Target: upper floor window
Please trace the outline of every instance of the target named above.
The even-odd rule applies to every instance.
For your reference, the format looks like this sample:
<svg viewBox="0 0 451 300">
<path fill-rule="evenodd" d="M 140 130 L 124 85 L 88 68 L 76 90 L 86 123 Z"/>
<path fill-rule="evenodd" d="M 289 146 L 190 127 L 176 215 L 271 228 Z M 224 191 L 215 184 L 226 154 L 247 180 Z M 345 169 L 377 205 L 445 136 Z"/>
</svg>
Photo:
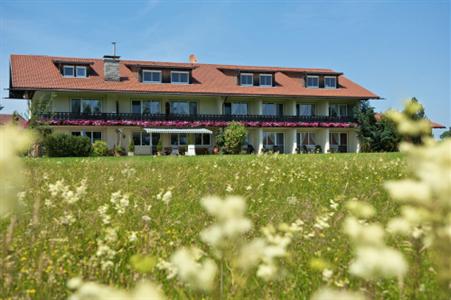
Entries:
<svg viewBox="0 0 451 300">
<path fill-rule="evenodd" d="M 171 83 L 178 84 L 188 84 L 189 82 L 189 72 L 185 71 L 171 71 Z"/>
<path fill-rule="evenodd" d="M 248 113 L 248 104 L 246 103 L 241 103 L 233 102 L 231 103 L 224 103 L 224 114 L 227 115 L 247 115 Z"/>
<path fill-rule="evenodd" d="M 251 73 L 241 73 L 240 76 L 240 85 L 243 86 L 253 86 L 253 74 Z"/>
<path fill-rule="evenodd" d="M 309 75 L 306 79 L 306 87 L 311 88 L 319 88 L 319 76 L 314 76 Z"/>
<path fill-rule="evenodd" d="M 262 112 L 263 110 L 263 115 L 266 115 L 279 116 L 283 115 L 283 104 L 265 103 L 263 103 Z"/>
<path fill-rule="evenodd" d="M 145 114 L 156 114 L 160 113 L 160 102 L 158 101 L 152 101 L 142 100 L 144 101 L 138 100 L 133 100 L 131 109 L 132 113 Z"/>
<path fill-rule="evenodd" d="M 145 83 L 161 83 L 162 81 L 161 71 L 157 70 L 143 70 L 142 73 L 142 81 Z"/>
<path fill-rule="evenodd" d="M 297 104 L 296 107 L 296 114 L 299 116 L 311 116 L 315 115 L 315 105 L 313 104 Z"/>
<path fill-rule="evenodd" d="M 71 111 L 74 113 L 85 113 L 89 114 L 92 113 L 100 113 L 101 111 L 101 101 L 99 100 L 85 99 L 72 99 L 71 106 Z"/>
<path fill-rule="evenodd" d="M 336 88 L 337 84 L 337 78 L 334 76 L 325 76 L 324 79 L 324 87 L 327 88 Z"/>
<path fill-rule="evenodd" d="M 334 117 L 341 116 L 348 116 L 348 105 L 346 104 L 330 104 L 329 107 L 329 116 L 336 116 Z"/>
<path fill-rule="evenodd" d="M 63 76 L 66 77 L 81 77 L 79 78 L 87 77 L 87 67 L 85 66 L 63 65 Z"/>
<path fill-rule="evenodd" d="M 170 103 L 170 113 L 173 114 L 189 114 L 193 115 L 197 114 L 197 102 L 189 102 L 175 101 Z"/>
<path fill-rule="evenodd" d="M 273 86 L 272 79 L 272 74 L 260 74 L 259 76 L 260 82 L 260 86 L 267 87 L 271 87 Z"/>
</svg>

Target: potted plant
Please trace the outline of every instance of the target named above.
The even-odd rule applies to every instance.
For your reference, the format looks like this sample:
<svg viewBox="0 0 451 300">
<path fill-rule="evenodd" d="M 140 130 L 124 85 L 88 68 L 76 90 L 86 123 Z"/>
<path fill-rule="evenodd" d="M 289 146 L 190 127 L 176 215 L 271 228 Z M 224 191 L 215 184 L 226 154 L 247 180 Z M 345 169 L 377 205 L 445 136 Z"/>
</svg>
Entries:
<svg viewBox="0 0 451 300">
<path fill-rule="evenodd" d="M 130 139 L 130 141 L 128 147 L 128 156 L 134 156 L 135 147 L 133 139 Z"/>
<path fill-rule="evenodd" d="M 161 139 L 160 139 L 157 144 L 157 146 L 156 144 L 157 155 L 162 155 L 163 147 L 163 145 Z"/>
</svg>

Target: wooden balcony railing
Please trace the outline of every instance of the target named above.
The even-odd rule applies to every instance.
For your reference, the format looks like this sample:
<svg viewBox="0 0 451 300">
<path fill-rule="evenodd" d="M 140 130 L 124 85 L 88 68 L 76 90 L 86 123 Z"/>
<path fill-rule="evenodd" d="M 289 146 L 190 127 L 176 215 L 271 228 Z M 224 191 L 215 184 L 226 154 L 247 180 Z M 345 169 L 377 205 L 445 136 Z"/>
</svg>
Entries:
<svg viewBox="0 0 451 300">
<path fill-rule="evenodd" d="M 40 117 L 44 119 L 57 120 L 126 120 L 149 121 L 222 121 L 273 122 L 355 122 L 355 118 L 351 116 L 283 116 L 261 115 L 232 115 L 210 114 L 150 114 L 128 113 L 83 113 L 61 112 L 55 112 L 48 114 L 41 114 Z"/>
</svg>

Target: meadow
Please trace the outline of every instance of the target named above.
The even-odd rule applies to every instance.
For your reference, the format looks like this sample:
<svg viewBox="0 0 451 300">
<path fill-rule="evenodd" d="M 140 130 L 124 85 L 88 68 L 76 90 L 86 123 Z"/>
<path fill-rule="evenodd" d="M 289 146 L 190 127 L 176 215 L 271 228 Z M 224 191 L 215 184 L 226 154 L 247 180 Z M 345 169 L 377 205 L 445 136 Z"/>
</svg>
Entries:
<svg viewBox="0 0 451 300">
<path fill-rule="evenodd" d="M 341 230 L 347 213 L 345 202 L 354 198 L 372 204 L 377 210 L 376 221 L 383 223 L 400 212 L 398 204 L 390 200 L 383 186 L 384 181 L 404 178 L 408 175 L 404 157 L 398 153 L 377 154 L 265 155 L 210 156 L 184 157 L 56 158 L 24 159 L 28 188 L 21 196 L 22 208 L 20 213 L 8 219 L 0 220 L 0 237 L 4 242 L 1 252 L 0 279 L 0 299 L 65 299 L 71 294 L 67 286 L 68 280 L 75 277 L 124 288 L 132 288 L 139 279 L 146 278 L 160 285 L 168 298 L 189 299 L 213 298 L 292 299 L 309 299 L 313 292 L 325 285 L 360 290 L 371 299 L 439 299 L 436 277 L 427 253 L 423 253 L 420 257 L 412 251 L 411 246 L 391 237 L 388 243 L 401 249 L 409 262 L 420 261 L 419 267 L 408 270 L 416 276 L 407 275 L 402 289 L 396 279 L 385 279 L 370 283 L 349 274 L 348 267 L 354 253 L 348 238 Z M 252 221 L 252 229 L 244 234 L 244 239 L 249 240 L 262 234 L 260 228 L 269 225 L 290 224 L 299 220 L 302 228 L 295 233 L 283 259 L 278 260 L 279 272 L 273 280 L 265 281 L 251 270 L 246 278 L 232 271 L 226 262 L 221 272 L 224 276 L 214 282 L 214 291 L 221 289 L 221 293 L 207 293 L 190 288 L 168 273 L 164 266 L 174 252 L 181 247 L 194 245 L 207 254 L 212 252 L 199 237 L 200 232 L 214 221 L 201 205 L 200 199 L 209 195 L 216 195 L 223 198 L 229 195 L 241 195 L 246 201 L 246 217 Z"/>
</svg>

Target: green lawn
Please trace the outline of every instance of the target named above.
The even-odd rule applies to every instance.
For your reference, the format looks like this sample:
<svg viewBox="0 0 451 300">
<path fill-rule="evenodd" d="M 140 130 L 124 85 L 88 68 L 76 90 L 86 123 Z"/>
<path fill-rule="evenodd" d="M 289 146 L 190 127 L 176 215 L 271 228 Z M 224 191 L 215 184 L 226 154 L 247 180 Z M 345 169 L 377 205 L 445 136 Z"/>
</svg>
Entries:
<svg viewBox="0 0 451 300">
<path fill-rule="evenodd" d="M 331 285 L 343 285 L 351 288 L 363 284 L 347 273 L 347 266 L 353 254 L 347 239 L 341 232 L 341 224 L 345 215 L 344 202 L 354 197 L 371 203 L 378 209 L 378 220 L 384 222 L 396 213 L 396 207 L 382 188 L 383 181 L 405 177 L 405 162 L 400 154 L 324 154 L 316 155 L 222 156 L 169 157 L 79 158 L 25 159 L 29 186 L 24 200 L 25 206 L 13 229 L 9 250 L 2 247 L 0 271 L 0 298 L 28 298 L 45 299 L 64 298 L 69 294 L 65 281 L 75 276 L 81 276 L 85 279 L 123 287 L 132 287 L 141 276 L 162 284 L 168 298 L 202 298 L 203 294 L 191 292 L 175 279 L 167 280 L 164 272 L 156 269 L 147 276 L 131 270 L 129 259 L 133 254 L 144 254 L 166 259 L 180 246 L 197 245 L 207 252 L 209 248 L 201 243 L 198 233 L 213 221 L 200 206 L 199 201 L 205 195 L 241 195 L 247 200 L 248 216 L 255 226 L 248 238 L 260 234 L 258 229 L 268 224 L 290 223 L 299 218 L 305 222 L 304 233 L 311 232 L 316 217 L 330 210 L 330 199 L 339 202 L 338 211 L 330 221 L 330 228 L 317 232 L 312 238 L 298 237 L 290 247 L 290 255 L 283 263 L 284 275 L 275 282 L 267 283 L 253 275 L 240 296 L 255 298 L 308 299 L 312 292 L 324 284 L 321 273 L 309 267 L 313 258 L 327 260 L 334 272 Z M 103 236 L 105 227 L 115 227 L 118 231 L 118 239 L 112 247 L 117 251 L 112 269 L 102 270 L 94 261 L 98 245 L 97 240 Z M 48 185 L 62 179 L 73 188 L 79 185 L 82 179 L 87 179 L 87 195 L 75 204 L 66 204 L 50 196 Z M 104 225 L 97 210 L 100 206 L 110 202 L 111 194 L 118 191 L 129 194 L 130 204 L 123 215 L 111 213 L 111 225 Z M 376 299 L 397 299 L 401 297 L 396 280 L 386 280 L 368 288 Z M 425 257 L 421 273 L 424 289 L 415 297 L 432 300 L 436 284 Z M 168 206 L 156 197 L 158 193 L 172 190 L 173 197 Z M 237 291 L 226 288 L 232 285 L 232 278 L 226 278 L 225 293 L 227 297 L 236 297 Z M 7 238 L 9 219 L 0 222 L 0 237 Z M 69 212 L 75 219 L 71 225 L 61 224 L 60 218 Z M 407 280 L 403 294 L 409 297 L 413 283 Z M 127 240 L 131 231 L 136 231 L 138 240 L 132 243 Z M 143 221 L 142 216 L 150 216 L 150 222 Z"/>
</svg>

